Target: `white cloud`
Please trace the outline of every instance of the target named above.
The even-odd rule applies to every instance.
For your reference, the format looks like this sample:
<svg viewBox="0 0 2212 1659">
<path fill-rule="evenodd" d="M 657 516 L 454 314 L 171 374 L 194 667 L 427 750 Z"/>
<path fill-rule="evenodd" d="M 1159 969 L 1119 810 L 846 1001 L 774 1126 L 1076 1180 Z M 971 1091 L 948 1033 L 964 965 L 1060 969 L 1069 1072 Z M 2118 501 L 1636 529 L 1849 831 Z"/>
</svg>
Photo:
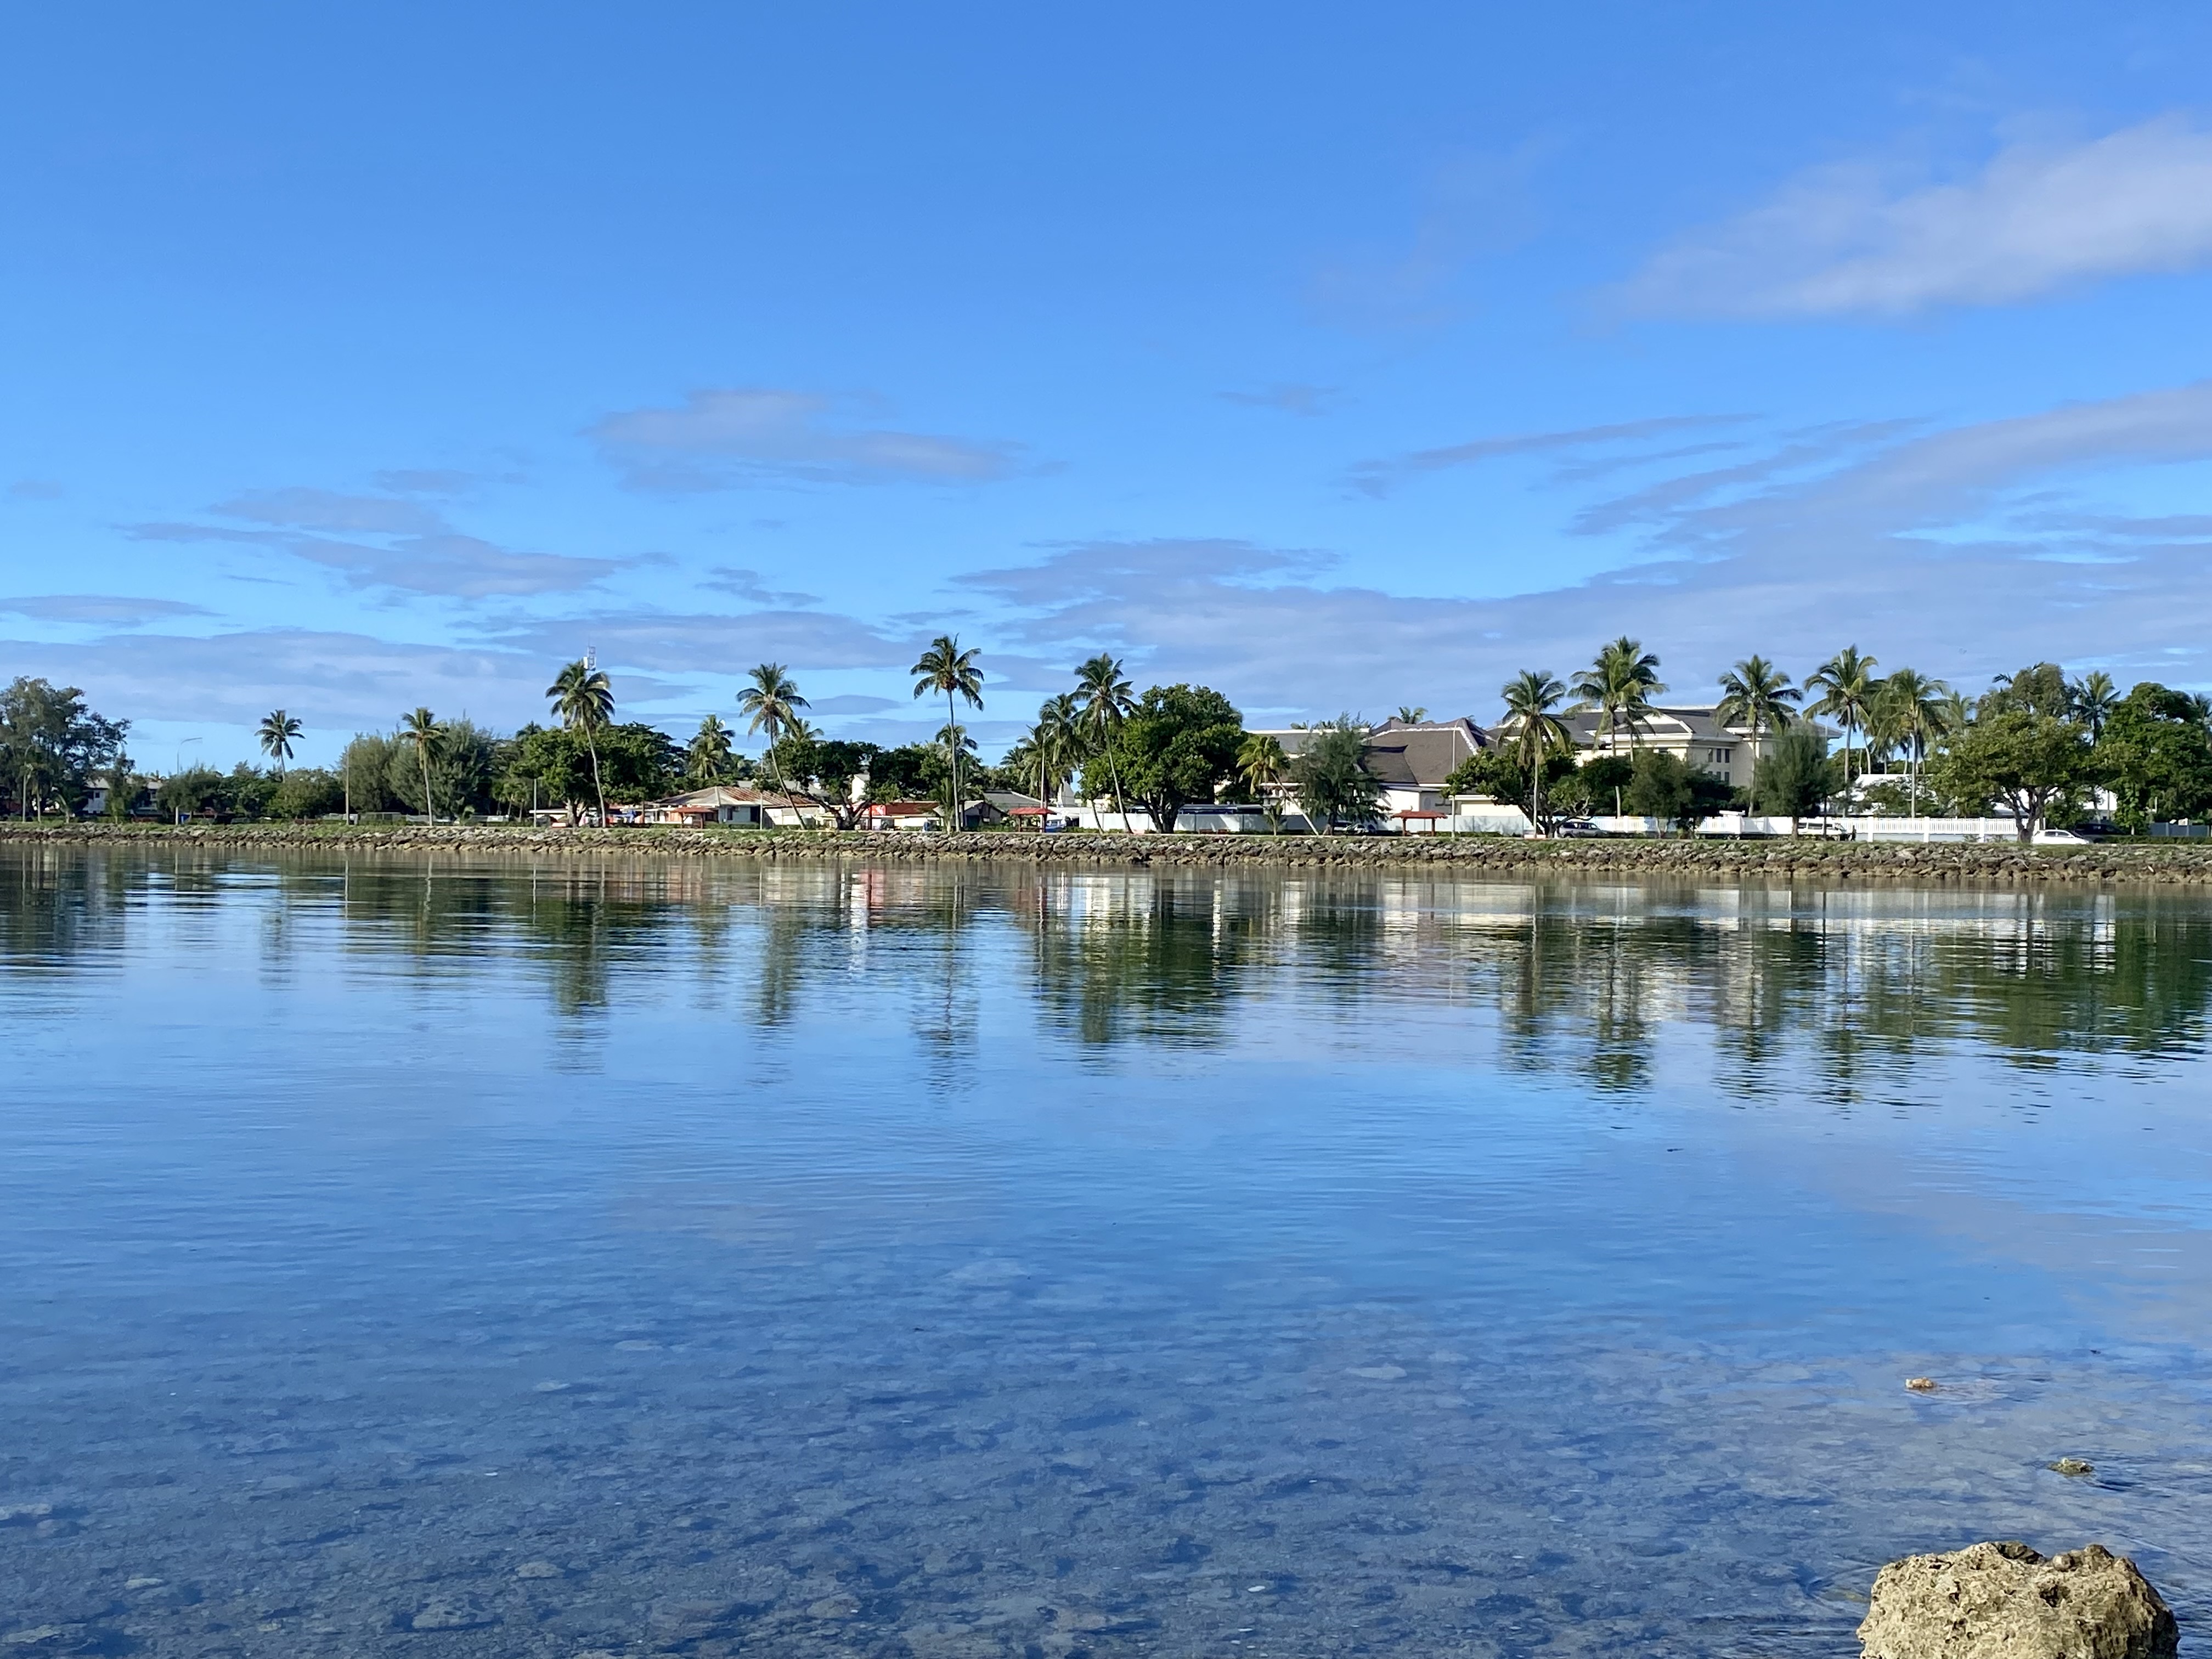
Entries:
<svg viewBox="0 0 2212 1659">
<path fill-rule="evenodd" d="M 2197 514 L 2151 520 L 2067 507 L 2063 491 L 2105 469 L 2212 457 L 2212 382 L 1930 433 L 1894 422 L 1789 436 L 1753 463 L 1686 475 L 1592 507 L 1577 528 L 1643 533 L 1652 556 L 1586 582 L 1504 598 L 1414 597 L 1325 582 L 1326 556 L 1223 542 L 1103 543 L 1060 550 L 1040 564 L 964 579 L 1015 611 L 999 636 L 1066 660 L 1101 647 L 1123 652 L 1147 680 L 1202 679 L 1247 708 L 1322 715 L 1346 708 L 1376 712 L 1403 701 L 1492 717 L 1499 684 L 1524 666 L 1571 672 L 1604 639 L 1627 631 L 1660 652 L 1677 692 L 1692 696 L 1734 659 L 1759 650 L 1801 674 L 1846 641 L 1978 689 L 1990 672 L 2050 656 L 2186 684 L 2212 684 L 2212 581 L 2205 574 L 2206 522 Z"/>
<path fill-rule="evenodd" d="M 1577 428 L 1502 434 L 1358 463 L 1349 471 L 1350 483 L 1361 492 L 1378 498 L 1404 482 L 1429 473 L 1470 465 L 1507 456 L 1540 453 L 1617 452 L 1629 445 L 1626 453 L 1606 453 L 1577 464 L 1581 466 L 1604 469 L 1663 459 L 1682 451 L 1648 453 L 1632 447 L 1650 439 L 1744 423 L 1751 417 L 1739 415 L 1662 416 Z M 1692 453 L 1734 446 L 1722 442 L 1698 446 Z"/>
<path fill-rule="evenodd" d="M 1900 186 L 1879 167 L 1865 164 L 1816 168 L 1786 185 L 1771 202 L 1725 223 L 1691 234 L 1656 255 L 1615 297 L 1629 310 L 1649 313 L 1770 317 L 1911 314 L 1940 306 L 2004 304 L 2113 275 L 2189 269 L 2212 261 L 2212 136 L 2170 116 L 2079 144 L 2018 143 L 2001 150 L 1977 176 L 1961 182 Z"/>
<path fill-rule="evenodd" d="M 543 691 L 557 665 L 544 658 L 499 649 L 397 642 L 352 632 L 285 629 L 229 631 L 203 638 L 155 634 L 113 635 L 79 645 L 0 641 L 16 670 L 82 684 L 93 705 L 109 714 L 138 720 L 198 720 L 243 726 L 279 705 L 302 717 L 311 729 L 387 727 L 403 710 L 420 705 L 509 725 L 544 714 Z M 627 696 L 649 695 L 632 684 Z"/>
<path fill-rule="evenodd" d="M 167 521 L 131 526 L 127 532 L 137 539 L 188 543 L 228 543 L 268 547 L 341 573 L 349 586 L 453 598 L 519 597 L 585 589 L 633 562 L 512 550 L 456 530 L 442 515 L 417 501 L 379 495 L 356 495 L 307 487 L 248 492 L 210 508 L 210 514 L 235 521 L 229 526 Z"/>
<path fill-rule="evenodd" d="M 608 415 L 589 431 L 632 487 L 663 492 L 732 488 L 755 483 L 856 483 L 988 482 L 1008 476 L 1016 467 L 1016 447 L 854 424 L 836 400 L 818 394 L 774 388 L 730 388 L 692 392 L 678 408 L 647 408 Z"/>
<path fill-rule="evenodd" d="M 811 669 L 904 669 L 916 659 L 921 638 L 842 615 L 811 610 L 763 610 L 734 613 L 627 611 L 523 623 L 495 634 L 503 645 L 565 659 L 574 657 L 587 642 L 610 664 L 653 672 L 741 674 L 758 662 L 775 661 Z"/>
<path fill-rule="evenodd" d="M 213 614 L 202 606 L 164 599 L 112 595 L 52 594 L 0 599 L 0 612 L 50 623 L 131 628 L 157 620 Z"/>
</svg>

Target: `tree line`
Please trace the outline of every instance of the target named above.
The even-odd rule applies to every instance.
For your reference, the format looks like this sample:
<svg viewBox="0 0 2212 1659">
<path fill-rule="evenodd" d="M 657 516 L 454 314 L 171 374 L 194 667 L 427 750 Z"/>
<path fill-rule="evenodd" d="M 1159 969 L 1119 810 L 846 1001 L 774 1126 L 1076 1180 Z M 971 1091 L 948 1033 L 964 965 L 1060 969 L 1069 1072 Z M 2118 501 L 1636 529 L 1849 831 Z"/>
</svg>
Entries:
<svg viewBox="0 0 2212 1659">
<path fill-rule="evenodd" d="M 751 669 L 735 712 L 766 744 L 757 762 L 736 751 L 733 729 L 710 713 L 685 746 L 645 721 L 617 721 L 611 680 L 587 659 L 566 664 L 546 690 L 550 720 L 505 735 L 418 707 L 386 733 L 356 734 L 331 768 L 293 768 L 301 721 L 281 708 L 261 721 L 258 738 L 269 766 L 185 767 L 155 781 L 138 774 L 125 747 L 130 724 L 92 712 L 79 690 L 25 678 L 0 692 L 0 795 L 12 816 L 80 811 L 94 787 L 106 787 L 110 810 L 254 818 L 397 812 L 453 818 L 558 810 L 574 820 L 694 785 L 762 783 L 776 794 L 805 792 L 838 827 L 854 827 L 872 803 L 930 800 L 952 822 L 980 790 L 1013 790 L 1049 803 L 1066 787 L 1169 830 L 1187 807 L 1234 797 L 1259 805 L 1279 829 L 1292 801 L 1322 832 L 1374 823 L 1384 794 L 1368 763 L 1369 725 L 1349 713 L 1307 729 L 1291 757 L 1275 736 L 1246 732 L 1240 710 L 1212 688 L 1180 683 L 1136 690 L 1120 659 L 1103 652 L 1083 662 L 994 766 L 984 763 L 959 714 L 985 703 L 976 653 L 942 635 L 914 664 L 914 697 L 945 698 L 945 723 L 930 741 L 893 746 L 826 738 L 805 718 L 809 703 L 784 664 Z M 2002 675 L 1978 698 L 1848 646 L 1796 682 L 1762 655 L 1747 656 L 1721 677 L 1717 721 L 1768 748 L 1746 787 L 1735 788 L 1663 749 L 1645 746 L 1665 685 L 1658 657 L 1626 635 L 1607 643 L 1573 678 L 1526 670 L 1500 688 L 1504 713 L 1490 744 L 1445 780 L 1447 792 L 1518 804 L 1545 833 L 1568 818 L 1613 810 L 1689 827 L 1729 807 L 1796 818 L 1846 805 L 1884 813 L 1975 816 L 2000 810 L 2032 829 L 2080 818 L 2095 790 L 2111 790 L 2121 828 L 2212 814 L 2212 701 L 2146 681 L 2123 696 L 2102 670 L 2072 678 L 2050 662 Z M 1578 747 L 1568 716 L 1591 715 L 1589 748 Z"/>
</svg>

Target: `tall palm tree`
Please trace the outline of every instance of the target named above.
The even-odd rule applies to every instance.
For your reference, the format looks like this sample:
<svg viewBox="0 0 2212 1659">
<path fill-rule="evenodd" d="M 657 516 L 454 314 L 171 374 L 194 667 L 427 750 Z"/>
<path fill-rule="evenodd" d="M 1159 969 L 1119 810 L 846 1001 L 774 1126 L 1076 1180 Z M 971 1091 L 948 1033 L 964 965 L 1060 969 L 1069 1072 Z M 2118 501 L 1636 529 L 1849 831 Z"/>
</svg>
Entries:
<svg viewBox="0 0 2212 1659">
<path fill-rule="evenodd" d="M 1083 744 L 1074 695 L 1064 692 L 1048 699 L 1040 707 L 1036 721 L 1020 742 L 1036 768 L 1040 804 L 1048 811 L 1059 783 L 1070 769 Z"/>
<path fill-rule="evenodd" d="M 1522 671 L 1500 690 L 1506 712 L 1504 724 L 1513 730 L 1511 749 L 1530 778 L 1529 817 L 1532 831 L 1542 832 L 1540 805 L 1544 764 L 1555 754 L 1571 751 L 1574 743 L 1570 727 L 1555 712 L 1568 690 L 1550 671 Z"/>
<path fill-rule="evenodd" d="M 1627 729 L 1633 749 L 1636 737 L 1649 719 L 1651 697 L 1668 690 L 1657 678 L 1659 658 L 1644 651 L 1638 641 L 1625 635 L 1602 647 L 1590 667 L 1578 674 L 1571 690 L 1577 700 L 1569 712 L 1599 712 L 1598 729 L 1605 737 L 1607 753 L 1613 750 L 1619 731 Z"/>
<path fill-rule="evenodd" d="M 1124 720 L 1136 707 L 1130 682 L 1122 675 L 1121 664 L 1109 653 L 1101 653 L 1078 666 L 1076 696 L 1079 700 L 1084 729 L 1094 751 L 1107 757 L 1114 789 L 1116 812 L 1126 819 L 1126 810 L 1114 745 Z"/>
<path fill-rule="evenodd" d="M 1796 717 L 1796 706 L 1803 696 L 1785 673 L 1756 653 L 1735 664 L 1717 683 L 1723 696 L 1714 712 L 1717 722 L 1724 728 L 1748 727 L 1752 735 L 1750 777 L 1754 782 L 1763 734 L 1769 730 L 1779 732 Z"/>
<path fill-rule="evenodd" d="M 732 735 L 715 714 L 707 714 L 687 748 L 689 775 L 696 782 L 711 783 L 722 776 L 732 755 Z"/>
<path fill-rule="evenodd" d="M 1290 762 L 1278 738 L 1270 733 L 1247 733 L 1241 743 L 1237 759 L 1237 773 L 1261 804 L 1273 830 L 1279 834 L 1282 813 L 1279 786 L 1289 777 Z"/>
<path fill-rule="evenodd" d="M 433 825 L 436 822 L 430 768 L 433 757 L 446 734 L 446 729 L 428 707 L 419 707 L 402 719 L 398 734 L 400 740 L 416 748 L 425 792 L 426 817 Z"/>
<path fill-rule="evenodd" d="M 974 660 L 978 653 L 974 647 L 963 652 L 955 635 L 939 635 L 908 671 L 916 677 L 913 695 L 916 698 L 933 692 L 940 692 L 947 697 L 947 732 L 957 730 L 956 698 L 963 698 L 978 711 L 982 708 L 982 674 Z M 960 749 L 957 744 L 951 746 L 951 802 L 947 818 L 955 830 L 961 827 Z"/>
<path fill-rule="evenodd" d="M 599 823 L 605 829 L 608 821 L 599 758 L 596 745 L 596 733 L 611 723 L 615 705 L 610 677 L 585 658 L 566 664 L 544 692 L 564 726 L 584 735 L 592 763 Z"/>
<path fill-rule="evenodd" d="M 2095 670 L 2086 675 L 2075 690 L 2075 701 L 2078 717 L 2088 728 L 2093 742 L 2100 739 L 2106 724 L 2122 700 L 2109 674 L 2103 670 Z"/>
<path fill-rule="evenodd" d="M 797 711 L 810 706 L 783 665 L 765 662 L 749 671 L 750 684 L 739 696 L 737 712 L 749 718 L 748 732 L 765 732 L 767 739 L 766 758 L 778 793 L 788 795 L 775 755 L 775 744 L 800 720 Z"/>
<path fill-rule="evenodd" d="M 1417 725 L 1425 721 L 1429 710 L 1424 706 L 1401 705 L 1396 712 L 1395 719 L 1402 725 Z"/>
<path fill-rule="evenodd" d="M 1921 765 L 1933 740 L 1946 730 L 1945 697 L 1952 691 L 1948 684 L 1907 667 L 1894 671 L 1882 682 L 1871 718 L 1904 747 L 1908 764 L 1911 816 L 1917 817 L 1917 783 Z"/>
<path fill-rule="evenodd" d="M 1845 647 L 1808 677 L 1804 689 L 1820 694 L 1808 711 L 1815 715 L 1832 714 L 1844 725 L 1846 799 L 1852 774 L 1853 736 L 1864 726 L 1881 683 L 1874 672 L 1879 661 L 1870 655 L 1863 655 L 1855 645 Z"/>
<path fill-rule="evenodd" d="M 1977 718 L 1975 702 L 1960 690 L 1947 687 L 1936 702 L 1940 719 L 1935 736 L 1939 739 L 1963 731 Z"/>
<path fill-rule="evenodd" d="M 293 739 L 300 735 L 303 728 L 301 721 L 279 708 L 265 716 L 260 724 L 258 733 L 259 746 L 276 761 L 280 777 L 283 775 L 287 763 L 294 754 Z"/>
</svg>

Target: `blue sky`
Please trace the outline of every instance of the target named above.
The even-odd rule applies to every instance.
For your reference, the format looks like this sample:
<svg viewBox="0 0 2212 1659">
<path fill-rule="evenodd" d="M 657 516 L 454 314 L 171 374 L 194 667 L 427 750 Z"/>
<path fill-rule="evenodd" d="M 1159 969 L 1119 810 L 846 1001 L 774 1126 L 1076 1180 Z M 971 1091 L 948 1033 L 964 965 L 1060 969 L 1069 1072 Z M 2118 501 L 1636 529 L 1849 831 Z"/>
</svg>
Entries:
<svg viewBox="0 0 2212 1659">
<path fill-rule="evenodd" d="M 1802 674 L 1846 642 L 1980 690 L 1991 672 L 2042 657 L 2195 687 L 2212 684 L 2212 13 L 2195 5 L 980 6 L 471 5 L 19 7 L 0 64 L 0 670 L 66 678 L 133 726 L 141 763 L 245 758 L 257 716 L 281 704 L 307 721 L 309 759 L 419 703 L 505 726 L 534 716 L 557 664 L 594 646 L 627 711 L 684 736 L 760 660 L 787 663 L 830 731 L 895 742 L 935 728 L 902 671 L 939 630 L 982 648 L 988 741 L 1008 736 L 1095 649 L 1125 653 L 1136 679 L 1206 682 L 1262 724 L 1413 703 L 1488 720 L 1512 671 L 1571 672 L 1612 635 L 1639 635 L 1686 697 L 1752 650 Z"/>
</svg>

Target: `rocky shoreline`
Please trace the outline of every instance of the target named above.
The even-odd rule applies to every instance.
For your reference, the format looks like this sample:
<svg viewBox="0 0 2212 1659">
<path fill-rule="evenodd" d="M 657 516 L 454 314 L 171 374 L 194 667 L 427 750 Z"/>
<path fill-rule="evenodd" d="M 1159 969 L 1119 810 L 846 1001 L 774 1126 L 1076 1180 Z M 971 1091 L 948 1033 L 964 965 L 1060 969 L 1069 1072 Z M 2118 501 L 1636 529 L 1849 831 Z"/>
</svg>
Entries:
<svg viewBox="0 0 2212 1659">
<path fill-rule="evenodd" d="M 667 829 L 565 830 L 489 825 L 404 826 L 269 823 L 181 828 L 100 823 L 0 826 L 0 842 L 151 849 L 199 848 L 260 851 L 432 852 L 586 859 L 643 855 L 752 861 L 1012 862 L 1043 868 L 1318 869 L 1526 877 L 1534 874 L 1978 884 L 2014 886 L 2070 883 L 2212 886 L 2212 845 L 2121 845 L 2028 848 L 2009 844 L 1864 844 L 1794 841 L 1566 840 L 1548 842 L 1486 837 L 1140 836 L 1073 834 L 761 831 Z"/>
</svg>

